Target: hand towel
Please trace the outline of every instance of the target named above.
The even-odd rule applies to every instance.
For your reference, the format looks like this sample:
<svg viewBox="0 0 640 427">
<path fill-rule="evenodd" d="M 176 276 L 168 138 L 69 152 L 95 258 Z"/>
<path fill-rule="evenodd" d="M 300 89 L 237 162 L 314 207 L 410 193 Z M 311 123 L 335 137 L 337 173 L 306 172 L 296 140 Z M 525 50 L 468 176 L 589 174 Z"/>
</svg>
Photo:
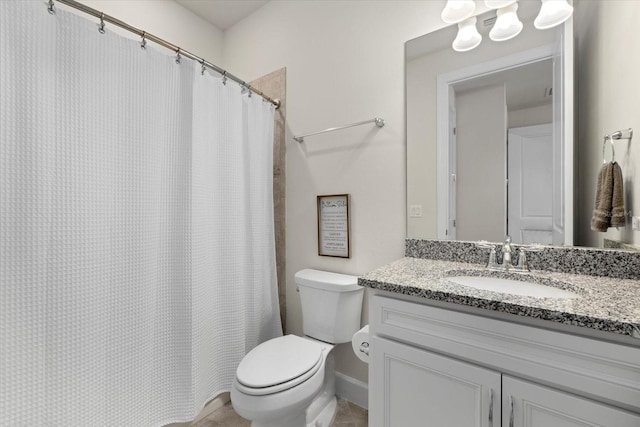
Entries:
<svg viewBox="0 0 640 427">
<path fill-rule="evenodd" d="M 626 225 L 625 206 L 624 202 L 623 179 L 621 168 L 617 162 L 612 162 L 612 176 L 613 180 L 612 197 L 612 205 L 610 215 L 610 227 L 623 227 Z"/>
<path fill-rule="evenodd" d="M 591 222 L 591 229 L 595 231 L 606 232 L 609 226 L 612 206 L 613 186 L 613 164 L 609 162 L 602 166 L 597 178 L 595 206 Z"/>
</svg>

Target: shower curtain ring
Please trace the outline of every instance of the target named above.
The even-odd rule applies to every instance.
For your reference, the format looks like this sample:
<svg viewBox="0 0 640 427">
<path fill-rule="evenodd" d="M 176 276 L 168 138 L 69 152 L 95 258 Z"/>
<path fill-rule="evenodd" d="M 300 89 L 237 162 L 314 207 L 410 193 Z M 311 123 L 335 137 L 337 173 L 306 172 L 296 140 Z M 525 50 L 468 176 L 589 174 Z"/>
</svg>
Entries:
<svg viewBox="0 0 640 427">
<path fill-rule="evenodd" d="M 49 0 L 48 5 L 48 12 L 51 14 L 56 14 L 56 12 L 54 8 L 54 4 L 53 0 Z"/>
<path fill-rule="evenodd" d="M 177 48 L 176 52 L 176 56 L 175 60 L 176 64 L 180 64 L 181 59 L 180 50 L 182 49 L 178 48 Z"/>
<path fill-rule="evenodd" d="M 104 12 L 102 12 L 100 18 L 100 22 L 98 30 L 101 34 L 105 34 L 105 27 L 104 16 Z"/>
<path fill-rule="evenodd" d="M 141 37 L 142 37 L 141 46 L 140 44 L 141 49 L 146 50 L 146 43 L 147 45 L 146 38 L 146 33 L 144 30 Z"/>
<path fill-rule="evenodd" d="M 227 79 L 227 75 L 226 77 L 227 71 L 225 70 L 223 70 L 222 77 L 222 84 L 225 85 L 226 85 Z"/>
<path fill-rule="evenodd" d="M 206 68 L 204 59 L 202 59 L 201 62 L 201 75 L 204 75 L 205 71 Z"/>
<path fill-rule="evenodd" d="M 248 91 L 248 96 L 250 99 L 252 95 L 251 86 L 250 84 L 247 84 L 246 87 Z"/>
</svg>

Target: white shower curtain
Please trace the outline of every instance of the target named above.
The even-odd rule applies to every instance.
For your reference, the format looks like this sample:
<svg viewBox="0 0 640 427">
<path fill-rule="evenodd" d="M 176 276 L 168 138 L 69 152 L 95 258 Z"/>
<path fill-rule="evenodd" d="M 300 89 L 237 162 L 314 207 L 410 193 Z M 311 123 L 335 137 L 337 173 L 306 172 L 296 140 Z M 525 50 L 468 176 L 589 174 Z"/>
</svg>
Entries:
<svg viewBox="0 0 640 427">
<path fill-rule="evenodd" d="M 178 65 L 169 51 L 140 48 L 139 42 L 110 33 L 100 34 L 95 21 L 60 10 L 52 16 L 42 1 L 0 1 L 0 426 L 155 426 L 192 419 L 207 400 L 229 389 L 237 365 L 246 352 L 264 340 L 281 334 L 276 284 L 272 192 L 273 107 L 258 96 L 241 95 L 239 85 L 200 72 L 200 65 L 184 58 Z"/>
</svg>

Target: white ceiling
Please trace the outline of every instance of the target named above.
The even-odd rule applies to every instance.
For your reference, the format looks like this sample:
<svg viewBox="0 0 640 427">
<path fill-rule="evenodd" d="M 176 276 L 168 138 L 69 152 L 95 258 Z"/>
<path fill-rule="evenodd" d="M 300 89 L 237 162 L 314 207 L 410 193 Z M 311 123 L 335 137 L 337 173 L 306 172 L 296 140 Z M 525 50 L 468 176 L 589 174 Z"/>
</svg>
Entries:
<svg viewBox="0 0 640 427">
<path fill-rule="evenodd" d="M 459 92 L 476 89 L 482 87 L 504 83 L 506 86 L 506 103 L 509 110 L 517 110 L 525 108 L 529 108 L 552 103 L 552 97 L 547 95 L 547 89 L 552 88 L 553 82 L 553 63 L 552 59 L 547 59 L 511 69 L 490 74 L 487 76 L 476 78 L 454 85 L 455 91 Z"/>
<path fill-rule="evenodd" d="M 212 24 L 219 29 L 224 31 L 251 14 L 268 2 L 268 0 L 174 0 Z"/>
</svg>

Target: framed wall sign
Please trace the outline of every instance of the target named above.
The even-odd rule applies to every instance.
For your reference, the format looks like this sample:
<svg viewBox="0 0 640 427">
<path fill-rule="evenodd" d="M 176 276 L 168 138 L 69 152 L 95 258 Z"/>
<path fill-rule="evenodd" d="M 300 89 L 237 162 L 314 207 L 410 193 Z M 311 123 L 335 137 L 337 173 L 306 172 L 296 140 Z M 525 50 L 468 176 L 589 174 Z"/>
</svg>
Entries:
<svg viewBox="0 0 640 427">
<path fill-rule="evenodd" d="M 317 196 L 318 226 L 318 255 L 325 256 L 348 258 L 350 257 L 349 220 L 349 194 L 341 194 L 339 195 L 331 195 Z"/>
</svg>

